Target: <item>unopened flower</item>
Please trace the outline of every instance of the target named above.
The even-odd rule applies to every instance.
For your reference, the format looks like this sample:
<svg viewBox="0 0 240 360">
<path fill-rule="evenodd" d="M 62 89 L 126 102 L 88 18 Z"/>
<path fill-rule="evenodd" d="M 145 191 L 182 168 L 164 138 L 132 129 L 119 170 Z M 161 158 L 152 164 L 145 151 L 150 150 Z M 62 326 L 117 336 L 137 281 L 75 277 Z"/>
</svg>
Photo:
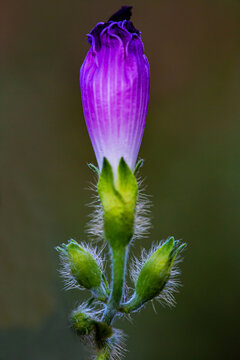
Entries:
<svg viewBox="0 0 240 360">
<path fill-rule="evenodd" d="M 181 244 L 172 237 L 170 237 L 166 242 L 154 249 L 154 247 L 146 257 L 143 253 L 142 261 L 136 260 L 132 270 L 132 277 L 135 283 L 135 293 L 133 297 L 126 306 L 126 312 L 136 310 L 146 303 L 146 302 L 155 298 L 160 300 L 164 300 L 164 295 L 167 295 L 165 300 L 171 304 L 174 302 L 170 292 L 170 287 L 174 291 L 177 284 L 174 280 L 175 276 L 179 273 L 174 268 L 174 263 L 178 255 L 187 244 Z M 166 289 L 165 294 L 162 292 Z"/>
<path fill-rule="evenodd" d="M 62 244 L 62 246 L 57 248 L 61 258 L 63 266 L 62 274 L 66 281 L 66 288 L 78 287 L 79 286 L 86 289 L 91 290 L 92 293 L 103 299 L 107 297 L 106 290 L 102 280 L 103 280 L 102 263 L 101 258 L 97 254 L 95 250 L 88 246 L 84 244 L 80 244 L 72 239 L 66 244 Z"/>
<path fill-rule="evenodd" d="M 126 7 L 120 15 L 116 14 L 107 22 L 100 22 L 93 28 L 87 38 L 91 47 L 80 70 L 80 82 L 84 114 L 87 126 L 100 170 L 102 170 L 103 160 L 105 156 L 113 168 L 115 176 L 122 156 L 132 171 L 134 170 L 144 130 L 149 97 L 149 86 L 150 82 L 148 61 L 145 55 L 140 33 L 129 20 L 121 20 L 130 18 L 130 8 Z"/>
<path fill-rule="evenodd" d="M 93 331 L 95 332 L 94 337 L 102 340 L 102 341 L 112 336 L 113 332 L 111 327 L 105 323 L 104 323 L 98 320 L 97 313 L 94 309 L 90 308 L 85 304 L 81 304 L 77 309 L 72 312 L 71 317 L 71 321 L 73 329 L 81 336 L 88 335 Z M 101 314 L 100 310 L 99 313 Z"/>
</svg>

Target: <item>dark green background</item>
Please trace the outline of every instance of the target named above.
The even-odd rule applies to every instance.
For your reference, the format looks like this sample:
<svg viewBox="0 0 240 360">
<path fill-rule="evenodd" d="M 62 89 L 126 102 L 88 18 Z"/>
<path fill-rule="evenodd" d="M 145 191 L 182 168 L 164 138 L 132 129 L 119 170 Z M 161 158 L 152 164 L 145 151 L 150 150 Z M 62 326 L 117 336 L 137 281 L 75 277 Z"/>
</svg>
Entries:
<svg viewBox="0 0 240 360">
<path fill-rule="evenodd" d="M 240 287 L 240 226 L 239 222 L 240 196 L 240 7 L 239 1 L 148 0 L 130 2 L 134 7 L 133 23 L 141 30 L 151 70 L 151 94 L 146 129 L 140 153 L 146 162 L 141 174 L 145 179 L 146 192 L 152 195 L 152 230 L 148 239 L 137 242 L 133 251 L 137 254 L 142 246 L 149 248 L 152 242 L 173 235 L 187 242 L 188 247 L 184 254 L 185 259 L 181 266 L 183 286 L 177 296 L 177 306 L 172 309 L 157 306 L 157 315 L 150 305 L 135 317 L 134 324 L 121 320 L 116 324 L 128 334 L 128 359 L 200 360 L 205 359 L 217 360 L 236 359 L 239 353 Z M 85 35 L 98 21 L 105 20 L 124 3 L 120 1 L 47 0 L 37 1 L 10 0 L 3 3 L 0 15 L 1 37 L 0 99 L 1 123 L 1 237 L 0 264 L 0 360 L 53 360 L 88 359 L 87 351 L 70 331 L 67 318 L 69 313 L 84 297 L 83 293 L 63 291 L 57 270 L 58 260 L 54 247 L 71 237 L 86 240 L 85 227 L 90 210 L 86 205 L 90 200 L 91 192 L 86 189 L 93 178 L 86 162 L 96 162 L 83 118 L 79 86 L 79 68 L 89 47 Z"/>
</svg>

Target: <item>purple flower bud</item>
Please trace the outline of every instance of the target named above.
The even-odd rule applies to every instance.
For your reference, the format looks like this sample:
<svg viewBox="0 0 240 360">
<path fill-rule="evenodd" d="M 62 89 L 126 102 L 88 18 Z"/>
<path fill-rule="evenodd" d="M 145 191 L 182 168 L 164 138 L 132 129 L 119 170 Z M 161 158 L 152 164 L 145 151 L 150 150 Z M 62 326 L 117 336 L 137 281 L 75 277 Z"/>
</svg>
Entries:
<svg viewBox="0 0 240 360">
<path fill-rule="evenodd" d="M 140 36 L 140 32 L 136 30 L 131 22 L 127 20 L 121 21 L 109 21 L 106 23 L 98 23 L 88 36 L 88 41 L 92 45 L 81 68 L 80 75 L 80 80 L 83 108 L 88 130 L 100 169 L 102 168 L 103 158 L 106 157 L 112 166 L 115 174 L 121 157 L 122 156 L 132 171 L 134 170 L 144 130 L 149 97 L 149 91 L 150 81 L 148 60 L 144 54 L 144 47 Z"/>
</svg>

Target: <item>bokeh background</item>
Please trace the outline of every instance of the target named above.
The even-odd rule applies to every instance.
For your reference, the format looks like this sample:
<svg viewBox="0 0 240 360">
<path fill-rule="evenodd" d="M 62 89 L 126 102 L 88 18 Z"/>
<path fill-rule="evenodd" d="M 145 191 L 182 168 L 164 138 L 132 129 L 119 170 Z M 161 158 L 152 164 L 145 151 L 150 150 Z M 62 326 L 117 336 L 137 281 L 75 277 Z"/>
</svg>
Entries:
<svg viewBox="0 0 240 360">
<path fill-rule="evenodd" d="M 46 1 L 9 0 L 2 3 L 0 15 L 1 39 L 0 78 L 1 154 L 1 239 L 0 264 L 0 360 L 47 360 L 88 359 L 88 353 L 68 327 L 68 313 L 85 297 L 81 291 L 65 292 L 57 270 L 59 263 L 54 247 L 71 238 L 86 240 L 85 225 L 88 220 L 90 195 L 89 184 L 95 179 L 86 164 L 95 160 L 83 117 L 78 79 L 80 66 L 89 47 L 85 36 L 97 22 L 105 20 L 122 5 L 134 5 L 134 25 L 141 30 L 151 69 L 151 91 L 147 124 L 140 154 L 146 161 L 141 173 L 147 187 L 146 192 L 152 195 L 152 228 L 149 238 L 136 243 L 132 253 L 138 254 L 142 247 L 150 248 L 151 242 L 173 235 L 187 242 L 188 247 L 184 254 L 185 259 L 181 266 L 183 287 L 177 297 L 177 306 L 172 309 L 156 306 L 157 315 L 150 305 L 135 317 L 133 324 L 121 320 L 116 323 L 128 334 L 128 359 L 200 360 L 205 359 L 237 359 L 239 354 L 240 286 L 240 224 L 239 220 L 240 194 L 240 2 L 232 0 L 205 1 L 201 0 L 142 0 L 125 3 L 121 1 L 94 0 Z"/>
</svg>

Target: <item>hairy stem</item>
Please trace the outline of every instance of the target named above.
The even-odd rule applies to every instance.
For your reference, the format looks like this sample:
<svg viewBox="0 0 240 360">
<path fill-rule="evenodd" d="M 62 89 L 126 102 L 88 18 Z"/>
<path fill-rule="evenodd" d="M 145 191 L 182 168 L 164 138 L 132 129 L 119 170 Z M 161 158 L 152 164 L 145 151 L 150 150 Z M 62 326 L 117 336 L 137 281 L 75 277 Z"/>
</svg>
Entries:
<svg viewBox="0 0 240 360">
<path fill-rule="evenodd" d="M 108 302 L 107 307 L 103 315 L 102 321 L 106 322 L 107 324 L 111 324 L 112 321 L 122 300 L 125 284 L 125 273 L 127 254 L 127 247 L 123 247 L 119 248 L 111 249 L 112 255 L 112 285 L 111 294 Z"/>
<path fill-rule="evenodd" d="M 124 304 L 121 305 L 119 309 L 119 311 L 123 312 L 124 313 L 128 314 L 132 312 L 136 311 L 143 306 L 144 303 L 134 294 L 132 298 Z"/>
<path fill-rule="evenodd" d="M 95 359 L 96 360 L 109 360 L 110 358 L 110 354 L 108 349 L 104 348 L 103 349 L 99 351 Z"/>
</svg>

